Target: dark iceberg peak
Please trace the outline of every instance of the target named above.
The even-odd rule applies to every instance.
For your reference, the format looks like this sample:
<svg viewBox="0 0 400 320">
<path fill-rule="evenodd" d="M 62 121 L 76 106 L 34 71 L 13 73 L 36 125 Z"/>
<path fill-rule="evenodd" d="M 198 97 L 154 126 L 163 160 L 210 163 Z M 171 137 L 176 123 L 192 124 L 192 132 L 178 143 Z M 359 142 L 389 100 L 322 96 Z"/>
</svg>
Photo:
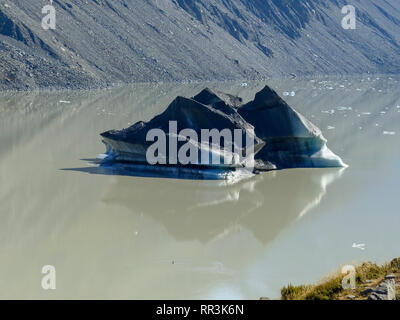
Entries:
<svg viewBox="0 0 400 320">
<path fill-rule="evenodd" d="M 266 141 L 271 138 L 275 137 L 279 137 L 283 138 L 288 137 L 307 138 L 311 138 L 315 137 L 319 139 L 323 142 L 326 142 L 322 135 L 320 129 L 313 124 L 286 103 L 274 90 L 267 86 L 265 86 L 262 90 L 255 95 L 255 99 L 249 102 L 238 109 L 238 113 L 247 121 L 255 127 L 255 131 L 257 136 Z"/>
<path fill-rule="evenodd" d="M 202 103 L 193 98 L 193 99 L 178 96 L 168 107 L 165 111 L 151 120 L 148 124 L 162 128 L 166 125 L 168 121 L 178 121 L 178 130 L 189 128 L 194 129 L 197 133 L 202 129 L 216 129 L 220 130 L 234 126 L 246 130 L 253 129 L 253 127 L 249 124 L 238 114 L 236 110 L 229 106 L 222 103 L 212 104 L 208 104 Z"/>
<path fill-rule="evenodd" d="M 272 89 L 268 86 L 265 86 L 262 90 L 257 93 L 256 94 L 254 100 L 246 104 L 241 107 L 241 110 L 246 110 L 266 109 L 271 108 L 288 107 L 287 103 Z"/>
<path fill-rule="evenodd" d="M 200 93 L 193 97 L 193 100 L 197 101 L 203 104 L 212 106 L 215 108 L 224 108 L 225 106 L 229 106 L 233 108 L 238 108 L 242 103 L 242 98 L 228 94 L 219 91 L 208 89 L 210 88 L 204 88 Z"/>
</svg>

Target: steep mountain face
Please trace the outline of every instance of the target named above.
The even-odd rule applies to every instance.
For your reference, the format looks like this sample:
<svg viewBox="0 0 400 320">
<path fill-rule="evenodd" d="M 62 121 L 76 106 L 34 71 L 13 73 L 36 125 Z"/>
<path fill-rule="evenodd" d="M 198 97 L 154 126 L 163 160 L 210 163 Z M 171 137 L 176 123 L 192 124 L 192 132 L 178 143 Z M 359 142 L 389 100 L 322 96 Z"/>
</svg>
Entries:
<svg viewBox="0 0 400 320">
<path fill-rule="evenodd" d="M 4 0 L 0 4 L 0 89 L 24 89 L 50 87 L 73 88 L 98 87 L 123 82 L 209 80 L 236 79 L 257 79 L 269 76 L 283 76 L 293 73 L 300 75 L 321 74 L 385 73 L 398 73 L 400 69 L 400 2 L 396 0 L 362 0 L 352 1 L 357 10 L 357 25 L 355 30 L 346 30 L 341 27 L 342 14 L 340 9 L 349 2 L 345 0 L 108 0 L 53 0 L 56 11 L 56 30 L 45 30 L 41 27 L 42 9 L 50 1 Z"/>
</svg>

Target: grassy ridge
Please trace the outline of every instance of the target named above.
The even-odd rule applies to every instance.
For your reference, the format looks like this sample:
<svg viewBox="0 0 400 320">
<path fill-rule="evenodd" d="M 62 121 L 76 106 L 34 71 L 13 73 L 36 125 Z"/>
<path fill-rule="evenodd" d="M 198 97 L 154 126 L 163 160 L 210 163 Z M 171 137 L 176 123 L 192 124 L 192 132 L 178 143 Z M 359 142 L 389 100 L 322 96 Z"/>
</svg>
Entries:
<svg viewBox="0 0 400 320">
<path fill-rule="evenodd" d="M 339 300 L 348 299 L 349 295 L 354 296 L 354 299 L 360 300 L 367 299 L 367 295 L 361 293 L 369 288 L 374 288 L 384 279 L 387 274 L 397 274 L 399 277 L 400 258 L 396 258 L 391 261 L 380 266 L 371 262 L 367 262 L 355 267 L 356 271 L 356 289 L 343 289 L 342 284 L 343 274 L 341 274 L 340 270 L 334 274 L 324 279 L 319 283 L 315 285 L 306 285 L 294 286 L 290 284 L 281 289 L 281 300 Z M 397 299 L 400 299 L 400 289 L 397 287 Z"/>
</svg>

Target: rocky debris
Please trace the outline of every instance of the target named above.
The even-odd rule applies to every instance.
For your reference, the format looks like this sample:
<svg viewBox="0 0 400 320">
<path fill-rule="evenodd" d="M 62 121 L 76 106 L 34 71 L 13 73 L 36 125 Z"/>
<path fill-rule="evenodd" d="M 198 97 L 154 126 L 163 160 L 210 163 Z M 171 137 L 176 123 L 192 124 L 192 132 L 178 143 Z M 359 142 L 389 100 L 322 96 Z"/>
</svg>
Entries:
<svg viewBox="0 0 400 320">
<path fill-rule="evenodd" d="M 396 73 L 400 71 L 399 43 L 400 25 L 400 6 L 398 0 L 375 1 L 367 0 L 357 3 L 357 29 L 363 32 L 342 29 L 340 10 L 348 1 L 336 0 L 283 1 L 279 0 L 251 1 L 233 0 L 228 1 L 194 0 L 153 1 L 135 0 L 53 1 L 57 17 L 55 30 L 44 30 L 41 26 L 43 1 L 3 0 L 0 4 L 0 89 L 69 88 L 91 88 L 129 82 L 253 79 L 264 79 L 270 76 L 299 76 L 315 74 Z"/>
<path fill-rule="evenodd" d="M 362 294 L 360 295 L 366 297 L 370 295 L 373 291 L 374 290 L 370 287 L 365 287 L 363 291 L 359 294 Z"/>
<path fill-rule="evenodd" d="M 392 277 L 386 277 L 384 281 L 379 284 L 373 291 L 368 298 L 368 300 L 396 300 L 396 296 L 395 281 L 394 276 Z"/>
<path fill-rule="evenodd" d="M 221 132 L 226 129 L 233 133 L 235 129 L 242 129 L 242 141 L 245 145 L 239 146 L 243 151 L 248 148 L 246 135 L 250 135 L 254 143 L 255 165 L 254 169 L 261 171 L 300 167 L 338 167 L 345 166 L 341 159 L 330 151 L 326 145 L 326 141 L 319 128 L 313 124 L 283 101 L 274 90 L 267 86 L 255 95 L 254 100 L 241 106 L 242 99 L 231 95 L 211 90 L 207 88 L 191 99 L 178 96 L 168 107 L 165 111 L 148 122 L 139 121 L 127 129 L 119 130 L 111 130 L 101 134 L 103 141 L 107 147 L 107 160 L 124 161 L 147 164 L 146 151 L 153 143 L 146 138 L 149 130 L 154 129 L 160 130 L 166 134 L 168 138 L 179 133 L 185 129 L 193 129 L 200 138 L 202 129 L 215 129 Z M 163 156 L 166 164 L 176 164 L 176 155 L 170 154 L 170 147 Z M 219 148 L 235 156 L 235 145 L 221 145 L 223 139 L 219 139 Z M 190 165 L 202 165 L 201 152 L 205 148 L 203 144 L 196 144 L 198 161 Z M 193 140 L 186 136 L 185 139 L 179 139 L 177 149 Z M 223 161 L 218 165 L 207 165 L 215 167 L 240 167 L 245 164 L 222 165 Z M 170 121 L 176 121 L 175 131 L 171 132 Z"/>
</svg>

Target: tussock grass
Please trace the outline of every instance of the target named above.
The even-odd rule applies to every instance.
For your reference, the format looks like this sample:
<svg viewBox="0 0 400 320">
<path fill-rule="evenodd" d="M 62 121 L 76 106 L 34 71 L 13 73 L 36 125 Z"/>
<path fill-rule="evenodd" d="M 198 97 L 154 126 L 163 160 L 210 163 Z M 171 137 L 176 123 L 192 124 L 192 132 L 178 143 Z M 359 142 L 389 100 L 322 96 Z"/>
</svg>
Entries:
<svg viewBox="0 0 400 320">
<path fill-rule="evenodd" d="M 374 287 L 380 283 L 384 279 L 387 274 L 399 272 L 399 268 L 400 258 L 391 261 L 380 266 L 374 263 L 366 262 L 356 267 L 356 289 L 343 289 L 342 284 L 343 275 L 340 270 L 328 276 L 315 285 L 306 285 L 294 286 L 290 284 L 281 289 L 281 300 L 336 300 L 347 299 L 347 295 L 354 295 L 356 299 L 367 299 L 360 294 L 367 287 Z M 370 282 L 366 284 L 366 280 L 370 280 Z M 398 290 L 398 297 L 400 294 L 400 290 Z"/>
</svg>

